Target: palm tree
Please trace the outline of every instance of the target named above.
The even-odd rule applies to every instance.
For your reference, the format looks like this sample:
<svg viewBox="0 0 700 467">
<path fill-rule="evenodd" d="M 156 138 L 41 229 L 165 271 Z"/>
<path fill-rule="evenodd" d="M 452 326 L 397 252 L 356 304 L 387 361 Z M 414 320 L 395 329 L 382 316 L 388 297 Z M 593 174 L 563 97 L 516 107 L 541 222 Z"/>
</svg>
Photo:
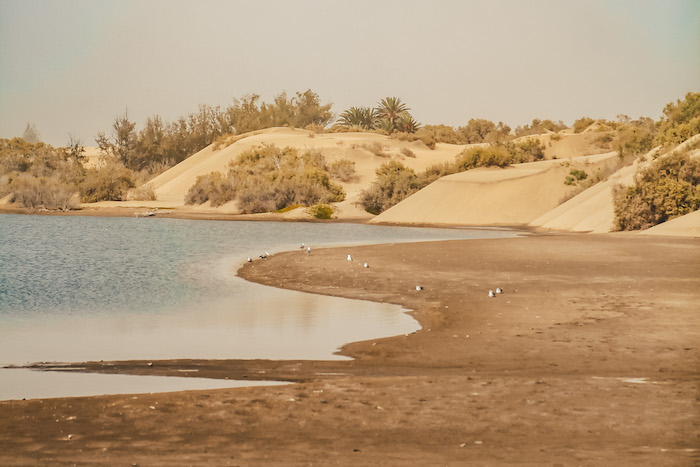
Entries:
<svg viewBox="0 0 700 467">
<path fill-rule="evenodd" d="M 399 117 L 397 122 L 395 126 L 397 131 L 408 133 L 414 133 L 421 127 L 420 123 L 415 120 L 411 114 L 407 112 L 403 112 Z"/>
<path fill-rule="evenodd" d="M 375 110 L 380 118 L 386 118 L 392 125 L 395 128 L 401 114 L 410 110 L 404 103 L 402 103 L 400 98 L 394 97 L 388 97 L 381 100 L 378 106 Z"/>
<path fill-rule="evenodd" d="M 367 107 L 351 107 L 344 111 L 340 116 L 340 123 L 345 126 L 356 126 L 368 130 L 374 128 L 374 125 L 377 119 L 376 111 Z"/>
</svg>

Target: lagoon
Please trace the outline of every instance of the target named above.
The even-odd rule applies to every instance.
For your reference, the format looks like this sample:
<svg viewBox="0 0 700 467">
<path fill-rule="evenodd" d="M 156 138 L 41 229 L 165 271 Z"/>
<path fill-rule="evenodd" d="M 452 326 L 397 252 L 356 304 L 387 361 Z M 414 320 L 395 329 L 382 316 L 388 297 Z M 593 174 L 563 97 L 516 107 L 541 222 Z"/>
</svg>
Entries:
<svg viewBox="0 0 700 467">
<path fill-rule="evenodd" d="M 339 359 L 334 353 L 345 343 L 412 332 L 419 328 L 417 323 L 398 306 L 288 291 L 249 283 L 234 274 L 248 255 L 262 262 L 258 255 L 299 248 L 302 242 L 311 247 L 452 239 L 510 237 L 517 234 L 513 231 L 390 227 L 342 223 L 310 223 L 189 220 L 16 215 L 0 214 L 0 365 L 19 364 L 41 361 L 69 361 L 194 358 Z M 0 382 L 8 380 L 7 370 L 1 370 Z"/>
</svg>

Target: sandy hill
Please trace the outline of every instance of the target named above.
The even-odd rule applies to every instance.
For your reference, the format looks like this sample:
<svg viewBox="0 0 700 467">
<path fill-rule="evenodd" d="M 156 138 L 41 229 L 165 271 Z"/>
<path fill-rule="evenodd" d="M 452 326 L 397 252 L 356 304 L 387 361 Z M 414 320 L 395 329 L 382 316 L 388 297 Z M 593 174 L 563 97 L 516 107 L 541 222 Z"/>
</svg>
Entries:
<svg viewBox="0 0 700 467">
<path fill-rule="evenodd" d="M 422 171 L 431 165 L 453 160 L 466 146 L 439 143 L 433 151 L 421 142 L 406 142 L 371 133 L 341 133 L 315 134 L 309 131 L 289 128 L 273 128 L 253 132 L 240 136 L 230 145 L 217 150 L 211 145 L 150 181 L 155 190 L 159 202 L 174 206 L 184 206 L 184 196 L 199 176 L 215 171 L 225 173 L 230 162 L 234 161 L 242 152 L 263 144 L 271 144 L 281 147 L 294 147 L 303 150 L 320 150 L 328 162 L 343 158 L 355 161 L 357 179 L 350 183 L 339 182 L 347 192 L 347 198 L 340 207 L 346 214 L 370 216 L 362 210 L 352 206 L 360 191 L 368 187 L 374 179 L 376 169 L 382 164 L 390 160 L 397 160 L 417 171 Z M 217 209 L 235 212 L 235 205 L 230 204 Z M 195 209 L 212 209 L 205 205 Z M 409 156 L 405 155 L 402 151 L 410 150 Z"/>
<path fill-rule="evenodd" d="M 648 235 L 669 236 L 700 237 L 700 210 L 699 210 L 680 217 L 672 219 L 662 224 L 653 227 L 639 233 L 641 234 Z"/>
<path fill-rule="evenodd" d="M 612 196 L 612 190 L 615 185 L 632 185 L 635 173 L 640 169 L 649 165 L 660 148 L 655 148 L 630 166 L 623 167 L 614 173 L 606 180 L 595 185 L 532 221 L 529 226 L 545 229 L 600 233 L 610 232 L 613 228 L 614 218 L 614 212 Z M 686 149 L 700 142 L 700 134 L 690 138 L 668 154 Z M 680 235 L 680 226 L 687 226 L 680 222 L 673 232 Z M 700 157 L 700 150 L 691 152 L 691 157 Z M 665 230 L 658 225 L 658 233 Z M 659 234 L 662 235 L 670 235 L 670 233 Z"/>
<path fill-rule="evenodd" d="M 565 198 L 572 195 L 576 188 L 563 183 L 567 175 L 574 167 L 589 173 L 615 163 L 616 153 L 607 153 L 602 155 L 579 157 L 563 160 L 550 160 L 521 164 L 503 168 L 480 168 L 444 177 L 374 218 L 371 223 L 404 224 L 508 225 L 524 225 L 555 208 Z"/>
</svg>

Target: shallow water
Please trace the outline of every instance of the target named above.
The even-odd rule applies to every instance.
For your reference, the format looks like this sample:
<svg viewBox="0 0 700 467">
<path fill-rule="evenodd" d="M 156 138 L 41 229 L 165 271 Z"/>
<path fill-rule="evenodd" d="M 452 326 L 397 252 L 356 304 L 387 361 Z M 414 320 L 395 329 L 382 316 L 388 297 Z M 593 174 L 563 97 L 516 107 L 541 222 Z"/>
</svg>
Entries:
<svg viewBox="0 0 700 467">
<path fill-rule="evenodd" d="M 144 359 L 209 358 L 329 359 L 341 357 L 332 354 L 345 343 L 416 331 L 419 325 L 398 306 L 300 293 L 262 286 L 239 279 L 234 273 L 246 257 L 296 248 L 303 242 L 313 248 L 326 245 L 382 243 L 444 239 L 515 236 L 514 232 L 499 230 L 456 230 L 388 227 L 348 224 L 197 221 L 193 220 L 0 215 L 0 364 L 23 364 L 28 362 Z M 9 377 L 4 369 L 0 373 L 0 387 Z"/>
</svg>

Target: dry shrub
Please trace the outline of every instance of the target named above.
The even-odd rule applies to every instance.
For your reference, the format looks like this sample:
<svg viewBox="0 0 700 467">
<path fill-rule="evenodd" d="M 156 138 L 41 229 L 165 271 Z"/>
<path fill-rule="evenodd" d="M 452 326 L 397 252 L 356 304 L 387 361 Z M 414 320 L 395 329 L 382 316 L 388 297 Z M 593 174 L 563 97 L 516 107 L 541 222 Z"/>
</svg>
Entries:
<svg viewBox="0 0 700 467">
<path fill-rule="evenodd" d="M 127 200 L 144 201 L 153 201 L 157 200 L 157 196 L 153 187 L 149 182 L 136 188 L 129 190 L 127 196 Z"/>
<path fill-rule="evenodd" d="M 390 157 L 390 154 L 384 151 L 387 147 L 377 142 L 375 142 L 370 145 L 362 145 L 362 147 L 370 152 L 376 156 L 384 158 Z"/>
<path fill-rule="evenodd" d="M 416 156 L 414 152 L 410 149 L 406 147 L 402 147 L 404 148 L 401 148 L 401 153 L 406 157 L 415 158 Z"/>
<path fill-rule="evenodd" d="M 328 172 L 332 178 L 346 182 L 356 181 L 358 177 L 357 177 L 355 168 L 356 162 L 348 159 L 343 158 L 335 161 L 328 165 Z"/>
<path fill-rule="evenodd" d="M 34 177 L 24 174 L 22 174 L 11 182 L 12 195 L 10 201 L 20 206 L 29 208 L 53 210 L 66 211 L 79 207 L 79 201 L 76 196 L 76 191 L 74 187 L 61 181 L 55 177 Z"/>
<path fill-rule="evenodd" d="M 86 169 L 84 182 L 79 187 L 82 202 L 95 202 L 105 200 L 121 201 L 125 198 L 129 189 L 135 186 L 133 179 L 133 172 L 128 169 L 121 164 L 112 160 L 108 160 L 103 167 Z"/>
<path fill-rule="evenodd" d="M 207 201 L 211 202 L 212 207 L 216 207 L 224 204 L 234 199 L 235 190 L 233 188 L 231 181 L 226 178 L 219 172 L 211 172 L 210 174 L 199 176 L 194 184 L 188 191 L 185 197 L 185 204 L 202 204 Z"/>
</svg>

